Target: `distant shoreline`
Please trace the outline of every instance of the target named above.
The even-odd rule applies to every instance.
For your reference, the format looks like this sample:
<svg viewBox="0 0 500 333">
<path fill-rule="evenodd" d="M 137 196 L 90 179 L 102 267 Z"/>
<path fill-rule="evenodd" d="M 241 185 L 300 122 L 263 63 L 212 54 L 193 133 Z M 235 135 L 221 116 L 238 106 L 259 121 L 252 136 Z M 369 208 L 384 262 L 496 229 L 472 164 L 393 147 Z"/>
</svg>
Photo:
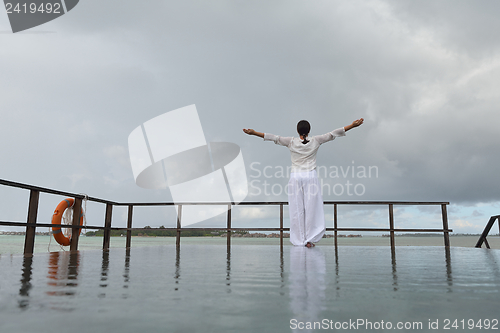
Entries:
<svg viewBox="0 0 500 333">
<path fill-rule="evenodd" d="M 245 234 L 239 233 L 235 233 L 230 237 L 245 238 L 279 238 L 280 234 L 274 233 L 270 234 L 256 233 L 249 233 Z M 395 237 L 443 237 L 442 233 L 413 233 L 397 234 L 396 232 Z M 337 238 L 350 238 L 373 237 L 390 237 L 390 234 L 376 235 L 346 234 L 338 234 Z M 203 235 L 195 235 L 191 236 L 185 235 L 181 235 L 182 238 L 189 237 L 197 238 L 204 237 L 208 238 L 227 237 L 226 232 L 221 234 Z M 482 234 L 474 234 L 450 233 L 449 237 L 480 237 Z M 25 232 L 10 232 L 0 231 L 0 236 L 25 236 Z M 177 237 L 175 236 L 145 235 L 132 235 L 132 237 L 142 237 L 146 238 L 157 237 Z M 36 236 L 50 236 L 50 232 L 36 232 Z M 82 234 L 81 237 L 104 237 L 101 235 L 88 235 Z M 325 238 L 334 238 L 334 234 L 325 234 Z M 489 234 L 488 237 L 499 237 L 500 234 Z M 126 233 L 121 235 L 112 235 L 112 237 L 126 237 Z M 284 238 L 289 238 L 289 233 L 283 233 Z"/>
</svg>

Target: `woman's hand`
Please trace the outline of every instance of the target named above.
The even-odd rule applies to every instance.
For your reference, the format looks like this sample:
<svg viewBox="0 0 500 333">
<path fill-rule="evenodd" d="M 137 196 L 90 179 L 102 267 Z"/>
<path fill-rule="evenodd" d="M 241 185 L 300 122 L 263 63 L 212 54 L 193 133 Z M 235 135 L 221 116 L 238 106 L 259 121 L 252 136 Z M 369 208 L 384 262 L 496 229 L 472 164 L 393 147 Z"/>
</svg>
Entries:
<svg viewBox="0 0 500 333">
<path fill-rule="evenodd" d="M 361 125 L 362 123 L 363 125 L 364 119 L 362 118 L 359 119 L 354 121 L 353 120 L 352 127 L 357 127 Z"/>
<path fill-rule="evenodd" d="M 264 133 L 258 132 L 252 129 L 243 129 L 244 132 L 249 135 L 254 135 L 259 137 L 264 138 Z"/>
<path fill-rule="evenodd" d="M 353 128 L 360 126 L 362 123 L 363 125 L 364 120 L 365 119 L 361 118 L 360 119 L 353 121 L 352 124 L 349 125 L 344 127 L 344 130 L 347 131 Z"/>
<path fill-rule="evenodd" d="M 251 129 L 243 129 L 244 132 L 249 135 L 253 135 L 255 134 L 255 130 Z"/>
</svg>

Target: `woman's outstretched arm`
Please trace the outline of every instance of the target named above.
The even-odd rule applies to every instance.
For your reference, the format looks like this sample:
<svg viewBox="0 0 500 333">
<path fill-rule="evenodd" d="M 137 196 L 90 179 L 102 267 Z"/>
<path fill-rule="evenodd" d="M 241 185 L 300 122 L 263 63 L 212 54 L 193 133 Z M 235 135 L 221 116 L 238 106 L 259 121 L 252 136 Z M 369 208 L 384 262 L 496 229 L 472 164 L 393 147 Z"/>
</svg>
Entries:
<svg viewBox="0 0 500 333">
<path fill-rule="evenodd" d="M 293 137 L 282 137 L 274 134 L 258 132 L 252 129 L 243 129 L 244 132 L 249 135 L 254 135 L 262 138 L 266 141 L 272 141 L 279 145 L 288 147 L 292 141 Z"/>
<path fill-rule="evenodd" d="M 359 119 L 354 121 L 353 120 L 352 124 L 349 125 L 344 127 L 344 129 L 346 132 L 351 129 L 359 126 L 362 124 L 363 124 L 364 119 L 362 118 Z"/>
<path fill-rule="evenodd" d="M 256 130 L 250 129 L 243 129 L 244 132 L 249 135 L 254 135 L 259 137 L 264 138 L 264 133 L 255 131 Z"/>
</svg>

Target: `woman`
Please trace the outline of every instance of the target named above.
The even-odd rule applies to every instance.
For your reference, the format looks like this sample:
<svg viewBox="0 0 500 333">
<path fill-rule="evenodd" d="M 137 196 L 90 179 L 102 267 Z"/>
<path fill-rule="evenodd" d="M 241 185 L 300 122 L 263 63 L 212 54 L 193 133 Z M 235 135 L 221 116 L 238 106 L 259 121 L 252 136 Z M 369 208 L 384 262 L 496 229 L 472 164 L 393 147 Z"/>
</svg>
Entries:
<svg viewBox="0 0 500 333">
<path fill-rule="evenodd" d="M 362 124 L 365 119 L 361 118 L 354 121 L 349 125 L 325 134 L 308 138 L 310 130 L 310 124 L 305 120 L 301 120 L 297 125 L 297 131 L 300 138 L 290 137 L 283 137 L 267 133 L 258 132 L 252 129 L 242 129 L 246 134 L 260 137 L 267 141 L 274 141 L 276 144 L 288 147 L 291 153 L 292 167 L 288 190 L 288 195 L 290 222 L 290 240 L 293 245 L 311 247 L 322 238 L 325 232 L 325 225 L 323 205 L 323 201 L 321 193 L 321 187 L 316 172 L 316 155 L 320 145 L 341 136 L 345 136 L 345 132 Z"/>
</svg>

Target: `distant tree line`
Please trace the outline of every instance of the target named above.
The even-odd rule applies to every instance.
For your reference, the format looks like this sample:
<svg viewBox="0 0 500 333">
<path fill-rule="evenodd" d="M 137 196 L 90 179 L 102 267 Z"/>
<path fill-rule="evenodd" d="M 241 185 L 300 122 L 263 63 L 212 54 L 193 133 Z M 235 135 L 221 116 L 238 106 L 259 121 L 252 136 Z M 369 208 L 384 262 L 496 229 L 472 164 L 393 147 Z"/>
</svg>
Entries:
<svg viewBox="0 0 500 333">
<path fill-rule="evenodd" d="M 132 236 L 139 236 L 162 237 L 174 237 L 178 234 L 176 230 L 172 230 L 166 229 L 163 225 L 158 228 L 153 228 L 149 226 L 145 226 L 144 228 L 136 229 L 132 230 Z M 195 230 L 183 229 L 181 233 L 183 237 L 192 237 L 215 236 L 219 236 L 227 231 L 222 229 L 219 231 L 215 230 L 209 230 L 201 229 Z M 98 230 L 96 231 L 90 231 L 86 232 L 85 236 L 97 236 L 104 237 L 104 230 Z M 127 231 L 125 230 L 111 230 L 111 236 L 125 236 Z M 236 231 L 232 233 L 244 234 L 249 233 L 246 231 Z"/>
</svg>

